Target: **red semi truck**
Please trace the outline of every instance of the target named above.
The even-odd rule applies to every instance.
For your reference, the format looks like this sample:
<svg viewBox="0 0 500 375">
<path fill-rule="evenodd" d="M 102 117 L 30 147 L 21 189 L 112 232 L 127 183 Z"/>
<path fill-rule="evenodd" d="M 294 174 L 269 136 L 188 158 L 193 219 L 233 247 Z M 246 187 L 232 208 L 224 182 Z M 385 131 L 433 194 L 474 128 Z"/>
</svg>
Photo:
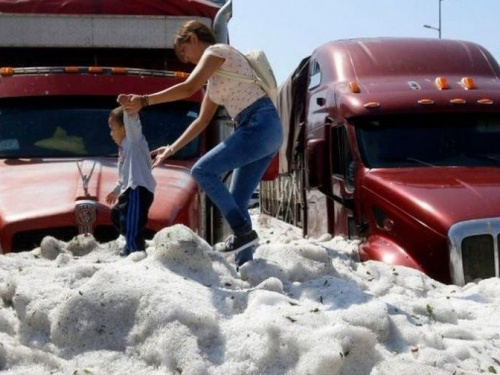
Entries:
<svg viewBox="0 0 500 375">
<path fill-rule="evenodd" d="M 360 240 L 359 260 L 376 260 L 415 268 L 442 282 L 459 284 L 500 275 L 500 67 L 490 53 L 479 45 L 463 41 L 424 39 L 375 38 L 333 41 L 320 46 L 304 59 L 280 89 L 279 108 L 287 137 L 280 152 L 280 178 L 275 181 L 262 183 L 260 188 L 262 211 L 302 227 L 304 235 L 317 236 L 326 233 Z"/>
<path fill-rule="evenodd" d="M 174 54 L 172 43 L 178 27 L 187 20 L 195 18 L 213 27 L 220 42 L 227 42 L 227 23 L 231 16 L 231 2 L 197 0 L 137 1 L 29 0 L 18 2 L 0 0 L 0 253 L 34 249 L 47 234 L 63 240 L 69 240 L 79 233 L 93 233 L 98 241 L 110 241 L 118 236 L 110 221 L 110 207 L 104 201 L 117 179 L 117 149 L 110 137 L 107 120 L 110 110 L 117 106 L 116 98 L 119 93 L 151 93 L 178 83 L 186 77 L 192 67 L 179 63 Z M 153 173 L 157 183 L 155 199 L 150 212 L 147 230 L 151 234 L 169 225 L 180 223 L 190 227 L 212 243 L 223 235 L 223 225 L 218 213 L 198 188 L 189 171 L 199 156 L 226 136 L 233 129 L 227 125 L 228 118 L 222 110 L 206 131 Z M 187 100 L 148 108 L 141 113 L 144 133 L 151 149 L 171 143 L 198 114 L 204 93 L 200 91 Z"/>
</svg>

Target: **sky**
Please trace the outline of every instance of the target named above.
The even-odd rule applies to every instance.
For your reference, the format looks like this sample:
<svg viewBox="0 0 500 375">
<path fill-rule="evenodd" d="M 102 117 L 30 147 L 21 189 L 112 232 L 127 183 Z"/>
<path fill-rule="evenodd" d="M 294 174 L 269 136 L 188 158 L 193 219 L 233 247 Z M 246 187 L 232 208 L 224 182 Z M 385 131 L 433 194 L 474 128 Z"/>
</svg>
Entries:
<svg viewBox="0 0 500 375">
<path fill-rule="evenodd" d="M 414 270 L 371 261 L 360 264 L 356 257 L 356 243 L 324 235 L 318 238 L 302 239 L 297 229 L 259 215 L 257 210 L 252 210 L 252 219 L 261 239 L 253 260 L 236 270 L 233 257 L 213 252 L 208 244 L 186 227 L 178 225 L 163 229 L 149 243 L 146 253 L 134 253 L 125 258 L 117 255 L 124 239 L 98 245 L 91 236 L 82 236 L 65 243 L 47 236 L 40 246 L 28 252 L 0 255 L 0 372 L 5 375 L 181 375 L 465 375 L 500 372 L 500 279 L 496 278 L 470 283 L 462 287 L 441 284 Z"/>
<path fill-rule="evenodd" d="M 233 0 L 233 17 L 229 24 L 230 43 L 242 51 L 254 49 L 261 49 L 265 51 L 274 70 L 279 85 L 291 74 L 302 58 L 309 56 L 315 48 L 329 41 L 362 37 L 409 37 L 438 38 L 438 30 L 423 28 L 426 24 L 438 29 L 439 23 L 439 0 Z M 441 26 L 442 38 L 472 41 L 484 45 L 500 62 L 500 0 L 441 0 Z"/>
</svg>

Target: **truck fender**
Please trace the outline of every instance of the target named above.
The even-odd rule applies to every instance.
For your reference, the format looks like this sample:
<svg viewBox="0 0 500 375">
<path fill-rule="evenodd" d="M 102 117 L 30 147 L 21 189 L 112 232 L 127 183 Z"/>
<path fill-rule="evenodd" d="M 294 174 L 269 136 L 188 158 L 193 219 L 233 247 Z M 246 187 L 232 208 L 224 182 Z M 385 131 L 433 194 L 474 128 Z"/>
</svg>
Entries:
<svg viewBox="0 0 500 375">
<path fill-rule="evenodd" d="M 275 155 L 271 161 L 264 174 L 261 180 L 264 181 L 272 181 L 276 179 L 278 177 L 279 173 L 279 162 L 280 164 L 279 156 L 279 152 L 275 154 Z"/>
<path fill-rule="evenodd" d="M 359 246 L 359 257 L 361 261 L 374 260 L 393 265 L 398 265 L 413 268 L 425 273 L 425 272 L 415 259 L 414 259 L 401 247 L 389 238 L 378 235 L 371 235 Z"/>
</svg>

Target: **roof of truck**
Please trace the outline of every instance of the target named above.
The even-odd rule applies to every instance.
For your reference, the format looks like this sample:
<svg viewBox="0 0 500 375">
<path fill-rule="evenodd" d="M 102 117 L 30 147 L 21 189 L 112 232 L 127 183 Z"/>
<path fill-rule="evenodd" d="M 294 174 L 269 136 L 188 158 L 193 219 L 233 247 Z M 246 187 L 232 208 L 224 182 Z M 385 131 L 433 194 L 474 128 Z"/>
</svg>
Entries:
<svg viewBox="0 0 500 375">
<path fill-rule="evenodd" d="M 323 83 L 332 85 L 341 95 L 336 98 L 336 105 L 342 108 L 345 117 L 374 113 L 382 108 L 384 113 L 394 113 L 404 111 L 440 111 L 444 110 L 465 111 L 477 110 L 478 105 L 482 111 L 498 108 L 498 104 L 491 105 L 490 103 L 500 103 L 500 68 L 498 63 L 485 48 L 476 43 L 467 41 L 438 39 L 402 38 L 368 38 L 352 40 L 340 40 L 324 44 L 313 52 L 310 64 L 318 63 L 321 68 L 321 79 Z"/>
<path fill-rule="evenodd" d="M 335 64 L 326 64 L 325 70 L 331 72 L 331 81 L 337 81 L 357 79 L 362 80 L 380 77 L 429 75 L 433 77 L 446 73 L 448 75 L 464 75 L 500 77 L 500 69 L 497 62 L 485 48 L 473 42 L 455 40 L 435 39 L 401 38 L 362 38 L 332 41 L 317 48 L 312 54 L 321 60 L 335 62 Z"/>
<path fill-rule="evenodd" d="M 86 0 L 26 0 L 13 2 L 12 0 L 0 0 L 0 13 L 18 13 L 70 14 L 74 15 L 81 14 L 131 15 L 186 16 L 196 16 L 214 18 L 220 7 L 216 4 L 207 0 L 165 0 L 161 1 L 155 0 L 96 0 L 92 1 Z"/>
</svg>

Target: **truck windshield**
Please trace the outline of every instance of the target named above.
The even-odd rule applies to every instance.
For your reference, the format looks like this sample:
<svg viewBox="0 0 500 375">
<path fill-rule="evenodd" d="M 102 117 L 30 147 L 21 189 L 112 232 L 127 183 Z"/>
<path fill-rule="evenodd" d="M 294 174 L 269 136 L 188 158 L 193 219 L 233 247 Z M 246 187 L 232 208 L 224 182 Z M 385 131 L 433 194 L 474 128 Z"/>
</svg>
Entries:
<svg viewBox="0 0 500 375">
<path fill-rule="evenodd" d="M 108 117 L 111 110 L 117 106 L 116 102 L 108 98 L 100 99 L 96 98 L 90 99 L 45 98 L 19 101 L 0 101 L 0 158 L 32 158 L 113 156 L 117 154 L 117 146 L 110 137 L 110 130 L 108 126 Z M 192 102 L 177 102 L 152 107 L 140 112 L 142 127 L 150 149 L 154 149 L 171 143 L 179 136 L 199 113 L 199 104 Z M 190 159 L 199 155 L 201 142 L 199 137 L 176 153 L 175 159 Z"/>
<path fill-rule="evenodd" d="M 500 114 L 472 114 L 456 113 L 458 114 L 404 115 L 364 118 L 353 119 L 362 160 L 368 168 L 389 168 L 416 166 L 500 166 Z"/>
</svg>

